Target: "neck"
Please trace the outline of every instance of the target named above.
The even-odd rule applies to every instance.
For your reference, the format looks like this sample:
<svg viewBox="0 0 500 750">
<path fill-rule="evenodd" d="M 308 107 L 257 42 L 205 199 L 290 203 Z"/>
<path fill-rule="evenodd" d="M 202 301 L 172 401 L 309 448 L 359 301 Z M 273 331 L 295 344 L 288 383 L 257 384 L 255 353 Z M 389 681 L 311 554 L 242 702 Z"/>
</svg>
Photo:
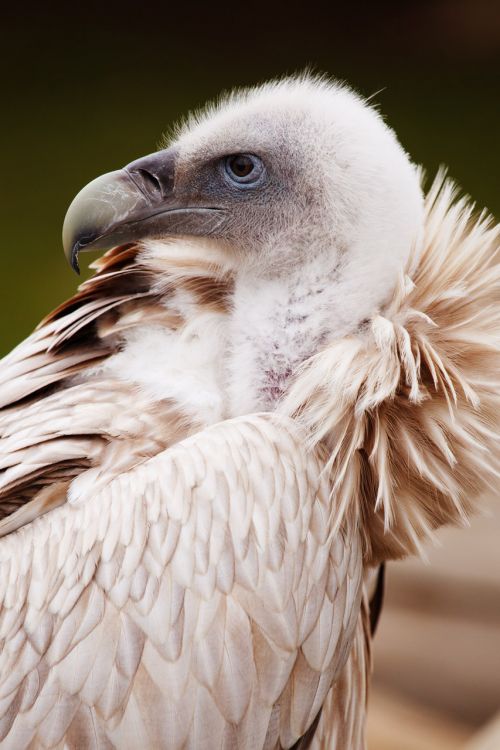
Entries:
<svg viewBox="0 0 500 750">
<path fill-rule="evenodd" d="M 236 278 L 231 319 L 228 383 L 230 410 L 232 415 L 262 410 L 272 410 L 285 392 L 291 378 L 301 363 L 318 351 L 329 338 L 333 327 L 337 336 L 347 333 L 346 324 L 340 320 L 336 325 L 338 301 L 337 281 L 339 276 L 338 264 L 334 256 L 328 265 L 319 253 L 306 264 L 302 263 L 285 274 L 260 276 L 245 269 Z"/>
</svg>

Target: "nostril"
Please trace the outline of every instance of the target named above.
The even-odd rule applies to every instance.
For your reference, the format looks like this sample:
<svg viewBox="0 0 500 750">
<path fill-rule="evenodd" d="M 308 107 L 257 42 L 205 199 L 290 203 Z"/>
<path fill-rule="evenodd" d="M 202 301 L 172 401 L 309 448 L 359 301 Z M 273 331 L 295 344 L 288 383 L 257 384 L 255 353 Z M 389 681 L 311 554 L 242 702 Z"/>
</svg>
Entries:
<svg viewBox="0 0 500 750">
<path fill-rule="evenodd" d="M 172 192 L 174 187 L 174 180 L 176 161 L 176 151 L 172 149 L 160 151 L 135 160 L 127 165 L 124 169 L 140 191 L 148 201 L 158 203 L 168 198 Z"/>
<path fill-rule="evenodd" d="M 157 200 L 163 198 L 163 193 L 161 183 L 157 176 L 145 169 L 141 168 L 137 168 L 130 172 L 132 177 L 140 180 L 134 179 L 145 193 L 150 197 Z"/>
</svg>

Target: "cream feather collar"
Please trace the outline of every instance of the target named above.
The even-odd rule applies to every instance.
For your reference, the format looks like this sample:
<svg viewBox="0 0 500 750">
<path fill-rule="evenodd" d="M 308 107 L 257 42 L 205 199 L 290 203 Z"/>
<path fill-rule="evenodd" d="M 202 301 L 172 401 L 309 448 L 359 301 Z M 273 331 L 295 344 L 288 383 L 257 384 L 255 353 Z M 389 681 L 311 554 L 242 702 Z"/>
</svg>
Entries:
<svg viewBox="0 0 500 750">
<path fill-rule="evenodd" d="M 354 514 L 363 529 L 366 559 L 372 563 L 422 550 L 421 541 L 444 523 L 465 524 L 480 494 L 488 487 L 496 490 L 500 467 L 500 296 L 499 229 L 485 213 L 474 219 L 472 206 L 464 199 L 456 200 L 456 187 L 440 174 L 426 197 L 424 244 L 419 260 L 411 262 L 385 309 L 373 317 L 365 332 L 336 340 L 304 364 L 281 408 L 306 423 L 313 444 L 327 443 L 335 512 L 340 523 L 347 514 Z"/>
</svg>

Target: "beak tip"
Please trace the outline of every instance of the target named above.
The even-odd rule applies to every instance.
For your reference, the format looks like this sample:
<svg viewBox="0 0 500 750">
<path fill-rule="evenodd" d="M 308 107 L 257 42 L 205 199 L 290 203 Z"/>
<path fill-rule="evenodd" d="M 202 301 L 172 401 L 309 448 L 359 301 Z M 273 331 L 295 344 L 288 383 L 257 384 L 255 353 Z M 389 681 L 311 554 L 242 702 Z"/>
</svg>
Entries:
<svg viewBox="0 0 500 750">
<path fill-rule="evenodd" d="M 81 243 L 77 241 L 68 245 L 63 239 L 63 243 L 64 253 L 68 263 L 76 274 L 80 275 L 79 256 L 79 252 L 81 248 Z"/>
<path fill-rule="evenodd" d="M 71 257 L 70 264 L 74 272 L 79 276 L 80 274 L 80 270 L 78 253 L 78 249 L 79 248 L 75 247 L 72 252 Z"/>
</svg>

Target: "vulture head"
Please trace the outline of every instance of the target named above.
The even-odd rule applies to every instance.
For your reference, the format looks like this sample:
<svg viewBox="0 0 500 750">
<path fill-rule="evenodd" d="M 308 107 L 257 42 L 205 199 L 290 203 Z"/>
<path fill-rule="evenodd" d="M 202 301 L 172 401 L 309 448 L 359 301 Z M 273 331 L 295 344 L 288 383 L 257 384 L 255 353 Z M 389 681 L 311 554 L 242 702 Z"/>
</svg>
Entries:
<svg viewBox="0 0 500 750">
<path fill-rule="evenodd" d="M 77 270 L 80 250 L 112 247 L 117 244 L 151 238 L 187 237 L 215 244 L 234 259 L 237 276 L 252 290 L 281 281 L 292 295 L 299 287 L 302 297 L 319 292 L 318 305 L 326 310 L 337 336 L 356 329 L 393 290 L 402 267 L 419 243 L 423 220 L 423 201 L 417 172 L 391 130 L 367 102 L 343 86 L 316 79 L 304 78 L 274 83 L 239 93 L 187 121 L 167 148 L 132 162 L 122 169 L 101 176 L 85 187 L 71 204 L 64 223 L 63 242 L 68 259 Z"/>
</svg>

